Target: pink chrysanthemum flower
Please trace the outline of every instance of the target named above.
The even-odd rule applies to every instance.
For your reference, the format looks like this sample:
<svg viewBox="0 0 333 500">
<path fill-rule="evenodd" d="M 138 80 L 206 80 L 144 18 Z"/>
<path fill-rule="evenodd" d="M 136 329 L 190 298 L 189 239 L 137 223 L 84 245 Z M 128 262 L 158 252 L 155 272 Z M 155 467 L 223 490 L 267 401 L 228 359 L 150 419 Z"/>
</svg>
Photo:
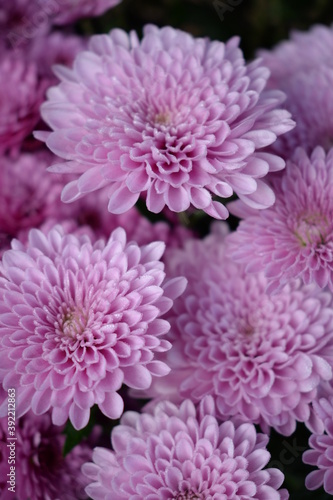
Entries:
<svg viewBox="0 0 333 500">
<path fill-rule="evenodd" d="M 333 28 L 317 25 L 307 32 L 293 32 L 290 39 L 279 44 L 271 51 L 259 51 L 259 55 L 263 58 L 263 63 L 270 69 L 271 73 L 267 87 L 282 90 L 287 96 L 284 106 L 292 115 L 296 122 L 296 127 L 290 132 L 280 137 L 273 145 L 273 150 L 285 158 L 289 158 L 297 146 L 303 147 L 309 154 L 318 144 L 328 150 L 333 144 L 333 98 L 332 94 L 333 74 L 332 52 L 333 48 Z"/>
<path fill-rule="evenodd" d="M 302 147 L 310 154 L 316 146 L 322 146 L 325 150 L 329 150 L 333 145 L 333 68 L 323 67 L 297 73 L 287 81 L 280 87 L 287 95 L 285 106 L 291 113 L 296 122 L 296 126 L 291 132 L 280 137 L 273 146 L 275 150 L 285 158 L 290 158 L 297 147 Z"/>
<path fill-rule="evenodd" d="M 82 17 L 88 17 L 97 16 L 102 14 L 109 9 L 120 3 L 121 0 L 45 0 L 42 1 L 38 0 L 1 0 L 0 11 L 0 37 L 7 45 L 10 49 L 25 49 L 39 37 L 47 34 L 50 30 L 52 24 L 65 24 L 73 22 Z"/>
<path fill-rule="evenodd" d="M 290 77 L 299 72 L 307 72 L 319 67 L 333 67 L 332 57 L 333 45 L 333 27 L 321 25 L 313 25 L 309 31 L 292 31 L 290 39 L 280 42 L 273 50 L 262 50 L 258 51 L 258 55 L 262 58 L 264 64 L 269 68 L 271 73 L 267 84 L 270 87 L 278 87 Z"/>
<path fill-rule="evenodd" d="M 39 500 L 51 500 L 55 499 L 68 500 L 76 500 L 88 498 L 84 490 L 89 481 L 81 472 L 81 465 L 92 458 L 92 451 L 87 444 L 81 444 L 72 449 L 66 456 L 62 455 L 66 436 L 62 434 L 63 428 L 52 425 L 50 414 L 37 416 L 30 412 L 16 421 L 15 432 L 15 440 L 8 439 L 8 421 L 7 417 L 0 419 L 0 500 L 20 499 Z M 9 476 L 12 457 L 15 457 L 14 493 L 7 489 L 12 485 L 8 482 L 13 476 Z M 15 448 L 9 448 L 9 445 L 14 443 Z"/>
<path fill-rule="evenodd" d="M 20 49 L 29 46 L 32 40 L 47 33 L 50 27 L 50 16 L 45 13 L 52 8 L 51 3 L 54 4 L 52 0 L 45 0 L 44 5 L 47 9 L 43 9 L 42 4 L 34 0 L 1 0 L 0 5 L 0 39 L 2 43 L 12 50 Z"/>
<path fill-rule="evenodd" d="M 273 207 L 250 215 L 241 222 L 236 232 L 229 236 L 230 254 L 235 261 L 246 263 L 246 272 L 256 272 L 264 270 L 268 284 L 267 291 L 271 292 L 280 289 L 292 279 L 300 277 L 306 283 L 315 282 L 322 288 L 327 286 L 333 291 L 333 148 L 326 155 L 323 149 L 318 146 L 309 158 L 302 149 L 297 150 L 291 161 L 287 162 L 287 166 L 282 176 L 272 180 L 272 185 L 276 195 L 276 201 Z"/>
<path fill-rule="evenodd" d="M 320 432 L 312 434 L 309 439 L 309 444 L 312 449 L 305 451 L 303 455 L 303 462 L 317 467 L 317 470 L 312 471 L 306 478 L 305 483 L 306 487 L 311 491 L 323 486 L 326 492 L 332 495 L 333 493 L 333 407 L 333 398 L 331 389 L 331 395 L 326 398 L 319 398 L 314 403 L 314 408 L 317 415 L 321 420 L 323 424 L 323 429 L 324 433 Z"/>
<path fill-rule="evenodd" d="M 39 109 L 44 97 L 44 93 L 47 86 L 46 82 L 40 79 L 36 64 L 26 61 L 25 56 L 20 53 L 14 54 L 10 51 L 5 51 L 1 48 L 0 56 L 1 93 L 0 102 L 1 107 L 0 122 L 0 155 L 13 148 L 18 148 L 21 142 L 30 134 L 40 118 Z"/>
<path fill-rule="evenodd" d="M 277 469 L 263 469 L 269 461 L 270 455 L 266 448 L 268 437 L 263 434 L 257 434 L 254 426 L 249 423 L 236 424 L 230 421 L 219 424 L 215 417 L 213 398 L 206 397 L 197 410 L 191 401 L 184 401 L 179 408 L 169 402 L 160 402 L 152 412 L 141 414 L 134 412 L 128 412 L 123 415 L 120 425 L 114 428 L 111 435 L 113 451 L 102 448 L 95 448 L 93 455 L 93 462 L 83 465 L 83 472 L 93 481 L 85 490 L 95 500 L 126 500 L 143 499 L 155 500 L 208 498 L 213 499 L 240 499 L 275 500 L 288 498 L 287 490 L 279 490 L 283 480 L 283 473 Z"/>
<path fill-rule="evenodd" d="M 54 157 L 47 150 L 33 154 L 27 153 L 21 154 L 15 159 L 4 157 L 0 158 L 0 255 L 10 247 L 10 242 L 15 237 L 25 242 L 29 229 L 38 227 L 49 219 L 57 221 L 66 215 L 66 206 L 60 202 L 60 194 L 64 183 L 61 176 L 50 176 L 45 169 L 54 161 Z"/>
<path fill-rule="evenodd" d="M 126 243 L 126 232 L 120 228 L 114 231 L 106 243 L 100 240 L 93 245 L 88 237 L 63 234 L 60 228 L 55 228 L 46 235 L 37 230 L 30 230 L 28 246 L 24 246 L 17 240 L 12 241 L 12 249 L 4 253 L 0 270 L 0 356 L 3 361 L 0 367 L 0 380 L 5 390 L 13 386 L 17 392 L 16 415 L 20 416 L 30 409 L 38 415 L 51 409 L 53 423 L 60 426 L 69 418 L 77 430 L 88 423 L 91 407 L 96 403 L 104 414 L 113 419 L 118 418 L 123 410 L 123 401 L 117 391 L 123 383 L 137 389 L 148 389 L 153 376 L 162 376 L 169 372 L 167 365 L 154 359 L 155 353 L 171 348 L 169 341 L 159 338 L 169 330 L 169 323 L 160 317 L 172 306 L 173 300 L 184 290 L 185 280 L 179 277 L 165 282 L 164 264 L 159 260 L 164 250 L 163 242 L 156 242 L 140 247 L 134 242 Z M 6 411 L 6 399 L 0 409 L 2 416 Z"/>
<path fill-rule="evenodd" d="M 288 112 L 278 108 L 285 98 L 281 91 L 263 91 L 269 73 L 258 60 L 246 66 L 236 38 L 231 39 L 228 43 L 212 42 L 207 39 L 195 39 L 187 33 L 167 27 L 160 29 L 151 25 L 145 27 L 143 41 L 139 41 L 135 33 L 128 35 L 117 29 L 106 35 L 92 37 L 88 50 L 77 56 L 72 71 L 56 71 L 63 83 L 49 90 L 48 101 L 42 105 L 42 116 L 52 129 L 51 133 L 37 133 L 36 137 L 46 141 L 48 147 L 65 161 L 53 167 L 53 171 L 69 172 L 81 175 L 78 180 L 70 182 L 63 191 L 62 201 L 70 202 L 105 185 L 109 186 L 109 212 L 123 213 L 135 204 L 141 193 L 145 193 L 148 210 L 157 213 L 167 206 L 174 212 L 184 211 L 192 205 L 217 218 L 227 218 L 228 212 L 223 204 L 212 200 L 212 195 L 227 198 L 235 192 L 254 208 L 265 208 L 274 202 L 274 195 L 263 179 L 268 172 L 284 169 L 284 161 L 278 156 L 260 151 L 263 147 L 272 144 L 277 136 L 291 129 L 294 125 Z"/>
<path fill-rule="evenodd" d="M 296 281 L 271 297 L 265 294 L 266 280 L 263 274 L 247 275 L 243 267 L 228 260 L 222 236 L 214 234 L 205 239 L 188 241 L 183 250 L 170 250 L 165 257 L 167 268 L 171 276 L 180 272 L 189 280 L 187 288 L 167 316 L 172 328 L 166 337 L 174 347 L 161 358 L 171 367 L 170 375 L 154 383 L 148 392 L 149 396 L 177 401 L 187 397 L 197 403 L 207 394 L 214 396 L 219 416 L 226 418 L 237 415 L 248 421 L 260 424 L 265 433 L 271 426 L 283 435 L 290 435 L 295 429 L 296 421 L 307 422 L 310 416 L 310 404 L 316 395 L 316 389 L 321 380 L 331 380 L 333 355 L 333 296 L 312 285 L 302 287 L 300 281 Z"/>
</svg>

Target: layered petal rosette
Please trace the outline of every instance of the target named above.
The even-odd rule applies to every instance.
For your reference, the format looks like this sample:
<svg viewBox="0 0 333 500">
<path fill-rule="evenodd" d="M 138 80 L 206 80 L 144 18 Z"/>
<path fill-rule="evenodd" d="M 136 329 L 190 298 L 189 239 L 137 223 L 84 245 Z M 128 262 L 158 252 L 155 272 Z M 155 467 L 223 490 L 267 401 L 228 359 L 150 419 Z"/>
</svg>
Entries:
<svg viewBox="0 0 333 500">
<path fill-rule="evenodd" d="M 62 176 L 50 176 L 46 169 L 54 160 L 54 156 L 46 150 L 33 153 L 21 153 L 15 159 L 4 156 L 0 159 L 0 255 L 10 247 L 10 243 L 13 238 L 17 238 L 21 240 L 26 240 L 28 231 L 33 228 L 38 228 L 48 220 L 57 221 L 67 217 L 68 211 L 67 206 L 61 203 L 60 196 L 64 181 Z"/>
<path fill-rule="evenodd" d="M 269 69 L 271 73 L 267 84 L 269 88 L 282 90 L 286 95 L 285 108 L 291 112 L 296 124 L 295 129 L 278 139 L 273 146 L 273 150 L 287 159 L 292 155 L 296 147 L 303 147 L 309 154 L 318 144 L 328 150 L 333 143 L 333 122 L 332 118 L 333 104 L 332 88 L 333 80 L 333 65 L 331 56 L 333 48 L 333 31 L 332 27 L 316 25 L 306 32 L 292 31 L 290 39 L 282 42 L 271 50 L 262 50 L 257 53 L 262 57 L 263 62 Z"/>
<path fill-rule="evenodd" d="M 57 74 L 62 82 L 48 91 L 48 101 L 42 105 L 42 116 L 53 131 L 49 133 L 37 133 L 37 137 L 45 141 L 50 149 L 64 160 L 51 170 L 81 175 L 65 187 L 62 198 L 67 203 L 104 186 L 109 185 L 109 212 L 123 213 L 135 204 L 141 194 L 145 195 L 148 210 L 158 213 L 166 206 L 175 212 L 185 211 L 192 205 L 214 217 L 225 219 L 229 214 L 224 205 L 212 198 L 217 197 L 227 198 L 235 193 L 254 208 L 265 208 L 274 202 L 274 195 L 263 179 L 268 172 L 284 169 L 284 160 L 261 149 L 273 143 L 278 136 L 293 128 L 294 124 L 288 112 L 279 108 L 284 99 L 283 92 L 263 90 L 270 72 L 257 60 L 246 66 L 236 37 L 225 43 L 194 38 L 189 34 L 169 27 L 159 28 L 150 25 L 145 27 L 141 43 L 134 32 L 127 34 L 117 28 L 108 35 L 92 36 L 88 50 L 78 54 L 72 70 L 57 68 Z"/>
<path fill-rule="evenodd" d="M 0 60 L 1 90 L 0 103 L 1 107 L 0 124 L 0 154 L 18 148 L 23 140 L 32 132 L 40 117 L 39 109 L 44 97 L 45 90 L 47 86 L 47 82 L 39 77 L 37 65 L 33 62 L 27 61 L 23 53 L 7 51 L 0 47 Z"/>
<path fill-rule="evenodd" d="M 187 400 L 178 407 L 169 402 L 160 402 L 153 411 L 144 413 L 128 412 L 123 415 L 120 425 L 114 428 L 111 435 L 113 451 L 102 448 L 95 448 L 93 455 L 93 463 L 88 463 L 83 466 L 83 471 L 91 481 L 86 490 L 93 500 L 125 500 L 146 499 L 152 500 L 187 499 L 240 499 L 275 500 L 288 498 L 287 490 L 279 490 L 284 477 L 280 470 L 272 468 L 264 469 L 269 460 L 270 455 L 266 448 L 268 437 L 263 434 L 257 434 L 254 426 L 249 423 L 236 424 L 230 420 L 221 424 L 216 420 L 212 398 L 206 397 L 197 410 L 191 401 Z"/>
<path fill-rule="evenodd" d="M 171 250 L 165 255 L 167 269 L 170 275 L 182 273 L 188 280 L 187 289 L 167 315 L 172 327 L 167 337 L 174 347 L 162 357 L 171 367 L 171 373 L 159 381 L 155 381 L 147 393 L 156 399 L 163 398 L 178 401 L 186 397 L 197 403 L 207 394 L 214 396 L 218 415 L 224 419 L 237 415 L 246 420 L 260 425 L 265 432 L 272 426 L 281 434 L 290 435 L 295 431 L 296 421 L 307 422 L 310 418 L 311 402 L 316 398 L 318 383 L 332 378 L 333 344 L 333 299 L 331 293 L 322 291 L 314 285 L 303 286 L 299 280 L 285 287 L 280 293 L 270 296 L 265 293 L 267 282 L 263 274 L 246 274 L 243 266 L 234 263 L 228 258 L 223 238 L 218 234 L 212 234 L 207 239 L 188 241 L 183 250 Z"/>
<path fill-rule="evenodd" d="M 325 384 L 327 393 L 325 397 L 318 398 L 314 403 L 314 408 L 317 418 L 319 418 L 323 425 L 322 432 L 318 431 L 313 433 L 309 439 L 310 450 L 305 451 L 302 458 L 304 463 L 315 466 L 316 470 L 311 471 L 306 478 L 305 483 L 306 487 L 310 490 L 314 490 L 323 486 L 326 492 L 333 495 L 333 404 L 332 385 Z"/>
<path fill-rule="evenodd" d="M 313 26 L 307 31 L 292 31 L 290 39 L 281 42 L 271 50 L 259 50 L 258 55 L 262 58 L 263 62 L 269 69 L 271 73 L 268 82 L 268 87 L 278 87 L 288 80 L 291 76 L 304 71 L 306 72 L 325 67 L 329 67 L 333 68 L 332 54 L 333 48 L 333 28 L 328 26 L 318 24 Z"/>
<path fill-rule="evenodd" d="M 48 33 L 53 24 L 61 25 L 73 22 L 82 17 L 98 16 L 121 2 L 121 0 L 13 0 L 1 0 L 0 35 L 0 40 L 3 40 L 11 49 L 24 48 L 35 42 L 35 39 Z"/>
<path fill-rule="evenodd" d="M 285 106 L 291 113 L 296 122 L 296 126 L 291 132 L 280 137 L 274 144 L 274 149 L 285 158 L 290 158 L 297 147 L 303 147 L 309 155 L 316 146 L 321 146 L 327 151 L 333 146 L 333 95 L 332 91 L 333 83 L 333 68 L 324 66 L 319 69 L 315 68 L 300 72 L 292 76 L 279 88 L 285 92 L 287 96 Z"/>
<path fill-rule="evenodd" d="M 247 272 L 264 271 L 267 281 L 267 291 L 271 292 L 279 290 L 292 279 L 301 278 L 306 284 L 314 282 L 321 288 L 328 286 L 333 292 L 333 148 L 326 155 L 322 147 L 317 147 L 309 157 L 301 147 L 291 159 L 282 175 L 272 179 L 272 186 L 277 197 L 274 206 L 265 211 L 247 213 L 244 204 L 241 215 L 246 218 L 240 222 L 236 232 L 229 236 L 230 255 L 235 261 L 245 263 Z"/>
<path fill-rule="evenodd" d="M 123 401 L 117 391 L 124 382 L 127 386 L 142 389 L 148 388 L 153 376 L 164 376 L 169 370 L 166 364 L 154 359 L 156 353 L 170 349 L 170 342 L 160 338 L 169 330 L 169 323 L 160 317 L 172 306 L 173 299 L 183 292 L 186 281 L 180 277 L 165 282 L 164 265 L 159 261 L 164 249 L 164 243 L 156 242 L 140 247 L 134 242 L 126 243 L 126 232 L 120 228 L 114 231 L 107 242 L 100 240 L 93 244 L 87 235 L 77 236 L 66 234 L 57 226 L 46 235 L 38 230 L 31 230 L 27 246 L 14 239 L 11 250 L 4 253 L 0 270 L 0 352 L 1 358 L 0 379 L 4 389 L 15 388 L 17 396 L 17 417 L 31 409 L 37 416 L 51 410 L 53 423 L 60 426 L 69 418 L 77 430 L 88 423 L 91 407 L 96 403 L 102 412 L 112 419 L 118 418 L 123 410 Z M 0 408 L 2 416 L 6 414 L 6 399 Z"/>
</svg>

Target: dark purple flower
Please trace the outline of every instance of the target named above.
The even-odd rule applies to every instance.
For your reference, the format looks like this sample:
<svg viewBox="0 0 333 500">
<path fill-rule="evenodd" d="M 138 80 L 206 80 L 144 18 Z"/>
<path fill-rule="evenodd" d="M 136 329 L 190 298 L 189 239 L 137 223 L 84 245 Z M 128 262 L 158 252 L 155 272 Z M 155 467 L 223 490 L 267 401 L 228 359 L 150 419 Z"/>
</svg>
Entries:
<svg viewBox="0 0 333 500">
<path fill-rule="evenodd" d="M 80 444 L 76 446 L 64 457 L 63 450 L 66 436 L 62 434 L 64 428 L 52 425 L 50 413 L 38 416 L 29 411 L 27 414 L 16 421 L 15 432 L 15 440 L 8 439 L 8 421 L 7 417 L 0 419 L 0 500 L 20 499 L 39 500 L 78 500 L 87 498 L 84 489 L 88 482 L 87 478 L 81 473 L 81 465 L 91 458 L 92 451 L 87 444 Z M 15 456 L 15 493 L 8 490 L 10 486 L 9 479 L 10 466 Z M 8 445 L 14 443 L 14 448 L 12 454 Z"/>
</svg>

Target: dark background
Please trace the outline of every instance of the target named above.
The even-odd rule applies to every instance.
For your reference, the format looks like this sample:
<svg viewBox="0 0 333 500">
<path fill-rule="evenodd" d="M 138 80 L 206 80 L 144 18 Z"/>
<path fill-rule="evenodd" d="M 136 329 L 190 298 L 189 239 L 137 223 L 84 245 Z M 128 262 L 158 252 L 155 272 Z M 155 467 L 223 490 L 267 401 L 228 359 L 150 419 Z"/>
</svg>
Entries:
<svg viewBox="0 0 333 500">
<path fill-rule="evenodd" d="M 251 58 L 259 47 L 271 47 L 280 40 L 287 38 L 292 29 L 306 30 L 313 24 L 318 23 L 329 24 L 333 23 L 333 2 L 328 0 L 186 0 L 124 0 L 119 5 L 100 18 L 83 22 L 85 31 L 98 32 L 104 32 L 114 27 L 122 28 L 128 31 L 134 29 L 140 32 L 143 25 L 147 23 L 153 23 L 160 26 L 169 25 L 189 32 L 196 36 L 205 36 L 224 41 L 230 37 L 236 35 L 240 36 L 242 41 L 242 48 L 246 57 Z"/>
</svg>

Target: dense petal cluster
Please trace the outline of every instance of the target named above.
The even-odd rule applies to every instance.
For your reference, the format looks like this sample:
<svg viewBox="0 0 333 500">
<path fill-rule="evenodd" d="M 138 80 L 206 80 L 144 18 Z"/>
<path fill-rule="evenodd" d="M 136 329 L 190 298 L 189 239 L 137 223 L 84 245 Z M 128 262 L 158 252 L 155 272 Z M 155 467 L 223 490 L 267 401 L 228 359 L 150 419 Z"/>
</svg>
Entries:
<svg viewBox="0 0 333 500">
<path fill-rule="evenodd" d="M 262 434 L 257 434 L 254 425 L 247 423 L 237 424 L 230 421 L 219 424 L 215 417 L 213 400 L 207 396 L 202 402 L 197 411 L 190 400 L 184 401 L 179 408 L 168 401 L 159 403 L 152 412 L 140 414 L 133 412 L 128 412 L 123 415 L 120 425 L 114 428 L 111 435 L 113 451 L 102 448 L 95 448 L 93 455 L 94 463 L 84 464 L 83 471 L 92 482 L 85 490 L 95 500 L 132 500 L 142 498 L 153 500 L 220 499 L 240 499 L 275 500 L 288 498 L 287 490 L 278 490 L 283 481 L 283 473 L 277 469 L 263 469 L 268 463 L 270 456 L 266 448 L 268 437 Z"/>
<path fill-rule="evenodd" d="M 263 90 L 269 73 L 258 60 L 246 65 L 236 37 L 226 43 L 197 39 L 186 33 L 167 27 L 146 26 L 143 39 L 139 41 L 135 33 L 129 35 L 117 29 L 106 35 L 92 37 L 88 50 L 78 54 L 71 71 L 56 71 L 62 82 L 48 91 L 48 101 L 42 105 L 42 116 L 54 132 L 35 135 L 45 141 L 51 150 L 66 161 L 56 166 L 52 170 L 81 174 L 78 180 L 70 182 L 63 191 L 63 201 L 69 202 L 104 186 L 109 185 L 109 212 L 123 213 L 135 204 L 142 192 L 145 196 L 148 209 L 156 214 L 166 206 L 175 212 L 185 211 L 191 204 L 217 218 L 227 218 L 228 212 L 223 204 L 213 200 L 212 196 L 227 198 L 235 193 L 254 208 L 265 208 L 274 202 L 274 195 L 263 179 L 268 172 L 284 169 L 284 161 L 279 157 L 260 150 L 274 142 L 277 136 L 291 129 L 294 125 L 288 112 L 278 108 L 285 98 L 282 92 Z"/>
<path fill-rule="evenodd" d="M 44 10 L 41 10 L 41 3 L 34 0 L 13 0 L 9 2 L 5 0 L 1 0 L 0 5 L 0 39 L 2 43 L 9 48 L 16 50 L 27 46 L 31 40 L 39 36 L 43 36 L 48 32 L 50 24 L 49 15 L 45 15 L 45 10 L 49 11 L 48 7 Z M 51 4 L 52 0 L 44 0 L 44 4 Z"/>
<path fill-rule="evenodd" d="M 333 144 L 333 95 L 332 91 L 333 83 L 333 68 L 322 67 L 319 72 L 317 68 L 297 73 L 288 79 L 280 88 L 286 93 L 287 97 L 285 104 L 286 108 L 291 112 L 293 117 L 296 121 L 296 127 L 290 132 L 279 138 L 274 145 L 274 149 L 282 156 L 289 158 L 297 147 L 303 147 L 309 154 L 317 146 L 322 146 L 325 150 L 329 150 Z"/>
<path fill-rule="evenodd" d="M 333 148 L 326 154 L 322 148 L 317 147 L 309 158 L 302 149 L 297 150 L 292 160 L 288 161 L 283 175 L 272 180 L 272 185 L 276 195 L 276 201 L 274 206 L 265 211 L 250 214 L 238 227 L 236 232 L 229 236 L 230 254 L 234 260 L 245 263 L 247 272 L 264 271 L 268 282 L 268 291 L 275 291 L 294 278 L 300 277 L 306 283 L 315 282 L 322 288 L 328 286 L 333 292 Z"/>
<path fill-rule="evenodd" d="M 0 270 L 0 354 L 1 358 L 0 379 L 4 389 L 16 388 L 17 400 L 16 412 L 18 417 L 30 409 L 38 415 L 52 409 L 52 422 L 60 426 L 69 418 L 77 430 L 88 423 L 91 405 L 97 404 L 103 413 L 110 418 L 118 418 L 123 410 L 123 401 L 117 391 L 123 383 L 138 389 L 148 389 L 153 375 L 162 376 L 169 372 L 167 365 L 154 359 L 155 352 L 169 350 L 170 342 L 160 338 L 169 330 L 169 323 L 160 317 L 172 306 L 173 299 L 183 292 L 186 280 L 179 278 L 164 282 L 163 263 L 159 260 L 164 250 L 163 242 L 156 242 L 140 247 L 134 242 L 126 243 L 126 232 L 120 228 L 114 231 L 107 242 L 100 240 L 93 244 L 88 237 L 63 234 L 60 228 L 53 228 L 47 236 L 37 230 L 31 230 L 26 247 L 17 240 L 12 241 L 12 249 L 4 253 Z M 6 413 L 6 399 L 0 409 L 2 416 Z"/>
<path fill-rule="evenodd" d="M 10 242 L 14 237 L 25 241 L 29 229 L 38 227 L 46 221 L 51 219 L 55 221 L 61 219 L 61 214 L 66 218 L 66 211 L 60 202 L 60 194 L 64 183 L 60 176 L 53 176 L 48 173 L 46 169 L 55 159 L 48 151 L 35 153 L 22 153 L 17 158 L 1 157 L 0 162 L 0 255 L 10 246 Z"/>
<path fill-rule="evenodd" d="M 0 419 L 0 500 L 7 500 L 13 499 L 46 500 L 60 499 L 65 500 L 78 500 L 87 498 L 84 489 L 88 482 L 87 478 L 81 473 L 81 465 L 91 459 L 93 450 L 86 444 L 76 445 L 65 457 L 63 453 L 65 438 L 63 428 L 52 425 L 50 414 L 37 416 L 30 412 L 16 421 L 15 440 L 8 440 L 8 421 L 7 417 Z M 15 492 L 7 490 L 11 486 L 9 473 L 10 467 L 13 463 L 15 472 L 14 488 Z M 7 445 L 11 443 L 11 449 Z M 14 456 L 15 462 L 11 462 Z"/>
<path fill-rule="evenodd" d="M 325 26 L 315 26 L 308 32 L 293 32 L 290 40 L 281 43 L 271 51 L 260 51 L 259 55 L 263 56 L 263 63 L 270 69 L 271 73 L 268 83 L 269 88 L 275 88 L 283 91 L 287 96 L 284 106 L 292 115 L 296 122 L 296 126 L 294 130 L 279 138 L 273 146 L 274 151 L 287 159 L 297 147 L 302 146 L 309 154 L 318 144 L 328 150 L 333 143 L 333 122 L 332 118 L 333 104 L 332 86 L 333 80 L 333 65 L 331 55 L 333 48 L 333 29 Z"/>
<path fill-rule="evenodd" d="M 183 250 L 170 250 L 165 257 L 167 269 L 171 276 L 180 272 L 188 279 L 187 289 L 167 315 L 172 327 L 167 337 L 174 347 L 162 357 L 171 368 L 171 373 L 160 381 L 156 381 L 148 392 L 150 396 L 178 401 L 182 398 L 189 398 L 197 403 L 207 394 L 212 395 L 216 401 L 217 411 L 222 418 L 238 415 L 251 422 L 260 424 L 265 431 L 271 426 L 282 434 L 289 435 L 295 430 L 296 421 L 306 422 L 310 416 L 310 404 L 316 395 L 316 389 L 321 380 L 328 380 L 332 378 L 333 344 L 333 299 L 330 293 L 319 290 L 315 285 L 303 286 L 297 281 L 271 297 L 264 293 L 267 283 L 263 274 L 246 274 L 243 267 L 228 260 L 221 235 L 213 234 L 205 240 L 189 241 Z"/>
<path fill-rule="evenodd" d="M 308 32 L 294 31 L 291 34 L 290 39 L 279 43 L 273 50 L 262 50 L 258 51 L 258 55 L 263 59 L 263 63 L 269 68 L 271 73 L 268 82 L 268 87 L 278 87 L 291 76 L 304 71 L 306 72 L 311 71 L 315 68 L 321 70 L 324 66 L 333 68 L 332 54 L 333 48 L 333 28 L 322 25 L 314 25 Z"/>
<path fill-rule="evenodd" d="M 316 466 L 317 469 L 308 474 L 305 481 L 306 487 L 311 491 L 323 486 L 326 492 L 332 495 L 333 493 L 333 406 L 332 389 L 330 389 L 331 395 L 326 398 L 319 398 L 314 403 L 316 413 L 323 423 L 323 429 L 324 433 L 313 433 L 309 439 L 310 450 L 305 451 L 303 455 L 303 461 L 308 464 Z"/>
<path fill-rule="evenodd" d="M 1 110 L 0 119 L 0 154 L 19 146 L 22 141 L 27 135 L 31 133 L 39 119 L 39 108 L 44 98 L 44 94 L 47 84 L 39 77 L 37 65 L 31 62 L 25 60 L 22 54 L 17 55 L 0 49 L 1 94 L 0 99 Z"/>
<path fill-rule="evenodd" d="M 28 47 L 35 39 L 48 34 L 53 24 L 65 24 L 70 23 L 82 17 L 88 17 L 100 15 L 110 8 L 120 3 L 121 0 L 42 0 L 13 0 L 9 1 L 5 0 L 0 0 L 0 40 L 5 42 L 8 47 L 15 50 Z"/>
</svg>

